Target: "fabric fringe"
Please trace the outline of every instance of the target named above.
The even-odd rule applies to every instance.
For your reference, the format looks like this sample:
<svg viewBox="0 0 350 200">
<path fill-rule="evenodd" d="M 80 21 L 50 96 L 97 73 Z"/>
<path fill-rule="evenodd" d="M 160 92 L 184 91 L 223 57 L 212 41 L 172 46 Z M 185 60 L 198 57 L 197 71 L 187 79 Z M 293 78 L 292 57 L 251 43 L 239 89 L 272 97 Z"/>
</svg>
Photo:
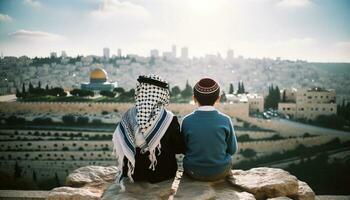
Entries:
<svg viewBox="0 0 350 200">
<path fill-rule="evenodd" d="M 149 167 L 149 169 L 153 169 L 151 170 L 155 171 L 155 167 L 157 164 L 157 159 L 155 153 L 156 150 L 158 150 L 158 156 L 160 155 L 161 151 L 161 145 L 160 143 L 155 147 L 157 148 L 152 149 L 150 152 L 149 159 L 151 163 Z"/>
</svg>

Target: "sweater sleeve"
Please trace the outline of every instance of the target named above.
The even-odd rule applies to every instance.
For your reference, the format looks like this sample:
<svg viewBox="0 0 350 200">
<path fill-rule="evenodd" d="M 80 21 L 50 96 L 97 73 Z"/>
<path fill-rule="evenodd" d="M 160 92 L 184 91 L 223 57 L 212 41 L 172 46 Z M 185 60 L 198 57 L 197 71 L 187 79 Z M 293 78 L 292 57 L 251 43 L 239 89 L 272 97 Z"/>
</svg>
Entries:
<svg viewBox="0 0 350 200">
<path fill-rule="evenodd" d="M 231 119 L 227 119 L 229 120 L 229 131 L 227 139 L 227 153 L 229 153 L 231 155 L 235 154 L 237 152 L 238 148 L 237 140 Z"/>
<path fill-rule="evenodd" d="M 171 130 L 172 131 L 171 138 L 173 148 L 176 154 L 184 154 L 186 150 L 185 141 L 183 135 L 180 130 L 180 126 L 178 120 L 179 119 L 175 116 L 174 115 L 172 122 L 171 121 L 172 125 Z"/>
</svg>

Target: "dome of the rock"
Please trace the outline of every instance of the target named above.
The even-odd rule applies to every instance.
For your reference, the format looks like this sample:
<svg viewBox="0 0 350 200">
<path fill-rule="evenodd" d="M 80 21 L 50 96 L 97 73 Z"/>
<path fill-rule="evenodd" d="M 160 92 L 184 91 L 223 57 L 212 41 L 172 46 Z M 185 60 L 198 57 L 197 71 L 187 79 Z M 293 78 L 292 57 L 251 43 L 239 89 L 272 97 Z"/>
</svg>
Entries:
<svg viewBox="0 0 350 200">
<path fill-rule="evenodd" d="M 95 91 L 93 92 L 98 93 L 101 91 L 112 91 L 116 86 L 117 88 L 117 82 L 109 82 L 107 73 L 104 69 L 100 68 L 94 68 L 90 73 L 90 82 L 88 83 L 82 83 L 81 85 L 81 89 Z"/>
<path fill-rule="evenodd" d="M 93 70 L 92 70 L 90 74 L 90 81 L 93 82 L 97 80 L 100 81 L 107 81 L 107 73 L 104 69 L 100 68 L 98 68 Z"/>
</svg>

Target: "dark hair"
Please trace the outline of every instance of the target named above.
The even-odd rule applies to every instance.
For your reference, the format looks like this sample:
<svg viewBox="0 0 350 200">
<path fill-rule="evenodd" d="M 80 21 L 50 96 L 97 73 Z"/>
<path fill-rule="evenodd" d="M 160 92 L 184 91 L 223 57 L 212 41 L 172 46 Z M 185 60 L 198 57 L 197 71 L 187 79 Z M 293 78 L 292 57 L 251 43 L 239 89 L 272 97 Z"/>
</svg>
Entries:
<svg viewBox="0 0 350 200">
<path fill-rule="evenodd" d="M 207 105 L 210 106 L 214 105 L 219 96 L 220 92 L 220 89 L 217 89 L 215 92 L 207 94 L 200 93 L 195 89 L 193 89 L 194 96 L 196 100 L 197 100 L 200 105 L 205 106 Z"/>
</svg>

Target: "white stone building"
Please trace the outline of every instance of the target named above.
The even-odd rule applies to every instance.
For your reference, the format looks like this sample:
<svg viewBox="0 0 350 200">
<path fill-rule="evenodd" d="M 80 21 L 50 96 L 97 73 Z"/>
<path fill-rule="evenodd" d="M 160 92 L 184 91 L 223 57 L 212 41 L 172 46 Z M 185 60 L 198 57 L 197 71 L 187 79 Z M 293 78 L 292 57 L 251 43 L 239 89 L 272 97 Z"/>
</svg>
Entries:
<svg viewBox="0 0 350 200">
<path fill-rule="evenodd" d="M 337 113 L 336 94 L 334 90 L 328 90 L 321 88 L 316 87 L 309 89 L 298 89 L 300 90 L 292 89 L 285 89 L 285 102 L 279 103 L 278 106 L 278 111 L 281 113 L 286 114 L 292 117 L 297 118 L 311 119 L 312 120 L 316 118 L 321 115 L 334 115 Z M 283 99 L 283 92 L 282 93 L 282 101 Z"/>
<path fill-rule="evenodd" d="M 231 104 L 234 103 L 248 103 L 249 112 L 263 112 L 264 110 L 264 100 L 263 96 L 256 94 L 226 94 L 227 101 Z"/>
</svg>

